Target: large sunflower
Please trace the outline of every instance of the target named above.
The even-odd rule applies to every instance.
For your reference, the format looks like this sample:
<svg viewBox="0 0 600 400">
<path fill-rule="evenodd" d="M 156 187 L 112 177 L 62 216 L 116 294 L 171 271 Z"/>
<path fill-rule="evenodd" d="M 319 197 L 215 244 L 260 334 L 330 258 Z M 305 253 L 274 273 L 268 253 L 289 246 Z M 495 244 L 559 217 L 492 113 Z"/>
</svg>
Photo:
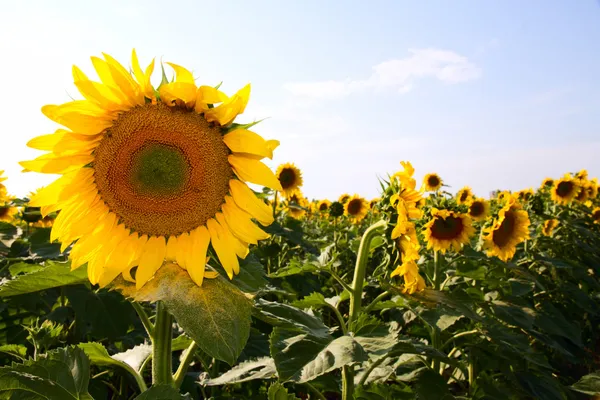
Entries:
<svg viewBox="0 0 600 400">
<path fill-rule="evenodd" d="M 425 175 L 423 179 L 423 181 L 421 189 L 423 191 L 435 191 L 439 190 L 442 186 L 443 182 L 440 176 L 435 173 L 430 173 Z"/>
<path fill-rule="evenodd" d="M 456 201 L 459 205 L 462 204 L 467 204 L 472 200 L 474 196 L 472 192 L 472 189 L 468 186 L 466 186 L 461 189 L 458 192 L 456 196 Z"/>
<path fill-rule="evenodd" d="M 276 176 L 280 183 L 282 188 L 283 193 L 286 197 L 290 195 L 296 190 L 300 188 L 303 184 L 303 180 L 301 170 L 292 163 L 286 163 L 279 166 L 276 172 Z"/>
<path fill-rule="evenodd" d="M 564 177 L 557 181 L 555 183 L 551 190 L 551 196 L 552 200 L 558 203 L 563 204 L 568 204 L 576 198 L 579 192 L 580 188 L 576 180 L 575 180 L 568 174 L 564 176 Z"/>
<path fill-rule="evenodd" d="M 232 124 L 237 115 L 243 113 L 251 91 L 249 84 L 231 97 L 210 86 L 197 86 L 191 72 L 181 66 L 169 63 L 176 75 L 174 82 L 161 84 L 156 91 L 150 82 L 154 61 L 142 72 L 134 50 L 132 56 L 132 74 L 113 58 L 105 54 L 103 59 L 91 57 L 101 82 L 91 81 L 78 67 L 73 67 L 74 83 L 85 99 L 41 108 L 44 115 L 67 128 L 30 140 L 29 147 L 50 152 L 32 161 L 20 162 L 25 170 L 63 175 L 31 199 L 30 206 L 41 207 L 42 215 L 61 209 L 52 228 L 51 240 L 61 240 L 63 250 L 75 242 L 70 254 L 72 269 L 87 263 L 90 282 L 104 286 L 121 274 L 141 288 L 167 260 L 174 261 L 187 271 L 196 284 L 201 285 L 205 276 L 206 255 L 210 243 L 230 279 L 239 272 L 238 257 L 243 258 L 248 254 L 248 245 L 268 237 L 251 219 L 268 226 L 273 220 L 272 210 L 254 194 L 245 181 L 281 190 L 281 185 L 271 170 L 259 160 L 271 156 L 278 141 L 268 141 L 241 125 Z M 134 280 L 130 271 L 137 266 Z"/>
<path fill-rule="evenodd" d="M 427 248 L 444 253 L 451 247 L 456 251 L 460 251 L 462 245 L 469 243 L 471 237 L 475 232 L 469 215 L 447 210 L 439 210 L 432 207 L 431 214 L 432 218 L 424 227 L 423 232 L 424 238 L 427 243 Z"/>
<path fill-rule="evenodd" d="M 363 198 L 356 194 L 352 195 L 344 205 L 344 214 L 349 217 L 352 221 L 357 223 L 364 219 L 367 214 L 369 210 L 369 203 Z"/>
<path fill-rule="evenodd" d="M 483 198 L 477 198 L 472 200 L 470 204 L 468 213 L 471 218 L 475 221 L 480 221 L 485 220 L 489 213 L 490 207 L 489 203 Z"/>
<path fill-rule="evenodd" d="M 503 208 L 499 212 L 497 219 L 495 219 L 492 225 L 483 231 L 487 234 L 484 238 L 484 246 L 487 250 L 488 257 L 496 256 L 505 262 L 512 258 L 515 254 L 517 245 L 530 237 L 529 230 L 530 221 L 527 213 L 514 198 L 511 198 Z"/>
</svg>

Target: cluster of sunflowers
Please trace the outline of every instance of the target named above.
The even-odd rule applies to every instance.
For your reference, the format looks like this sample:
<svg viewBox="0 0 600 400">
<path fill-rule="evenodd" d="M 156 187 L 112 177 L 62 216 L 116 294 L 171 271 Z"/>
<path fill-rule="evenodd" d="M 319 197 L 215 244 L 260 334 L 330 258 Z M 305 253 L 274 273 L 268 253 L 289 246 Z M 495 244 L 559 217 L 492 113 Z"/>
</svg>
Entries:
<svg viewBox="0 0 600 400">
<path fill-rule="evenodd" d="M 489 201 L 474 195 L 470 187 L 463 187 L 455 195 L 442 191 L 443 181 L 439 175 L 432 173 L 425 176 L 421 187 L 417 192 L 413 166 L 408 162 L 401 162 L 404 169 L 392 176 L 384 193 L 384 202 L 380 207 L 389 214 L 390 221 L 396 221 L 389 236 L 394 240 L 398 251 L 399 265 L 390 275 L 404 277 L 404 292 L 411 294 L 426 287 L 426 282 L 419 274 L 418 261 L 422 260 L 423 250 L 419 238 L 424 242 L 426 250 L 433 250 L 435 258 L 448 251 L 461 252 L 465 246 L 471 245 L 491 257 L 496 257 L 505 262 L 511 260 L 516 253 L 518 245 L 530 239 L 530 217 L 526 208 L 530 207 L 536 193 L 532 188 L 513 193 L 505 191 L 496 192 Z M 596 178 L 589 180 L 586 170 L 573 175 L 567 173 L 559 180 L 545 179 L 537 193 L 539 197 L 552 201 L 556 205 L 568 205 L 574 202 L 580 204 L 596 224 L 600 224 L 600 208 L 598 204 L 598 182 Z M 559 225 L 558 218 L 544 219 L 540 233 L 545 236 L 552 236 Z"/>
</svg>

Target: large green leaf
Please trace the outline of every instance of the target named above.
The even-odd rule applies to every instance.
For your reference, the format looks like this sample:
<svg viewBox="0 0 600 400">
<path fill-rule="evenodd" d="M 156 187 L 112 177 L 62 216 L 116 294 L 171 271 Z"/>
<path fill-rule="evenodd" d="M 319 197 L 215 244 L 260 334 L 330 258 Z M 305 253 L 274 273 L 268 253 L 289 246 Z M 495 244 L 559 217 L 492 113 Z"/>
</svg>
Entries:
<svg viewBox="0 0 600 400">
<path fill-rule="evenodd" d="M 259 379 L 271 379 L 276 377 L 276 370 L 274 360 L 269 357 L 262 357 L 255 360 L 246 361 L 235 366 L 218 377 L 212 379 L 207 376 L 202 376 L 199 381 L 200 385 L 213 386 L 238 383 Z"/>
<path fill-rule="evenodd" d="M 89 360 L 83 351 L 75 346 L 51 351 L 47 354 L 41 356 L 35 361 L 29 360 L 22 364 L 14 364 L 10 367 L 0 368 L 0 398 L 13 399 L 69 399 L 92 400 L 88 392 L 89 376 Z"/>
<path fill-rule="evenodd" d="M 454 399 L 449 390 L 446 382 L 444 378 L 432 370 L 426 368 L 419 376 L 416 388 L 417 398 L 421 399 L 430 399 L 449 400 Z"/>
<path fill-rule="evenodd" d="M 152 387 L 146 391 L 133 399 L 136 400 L 181 400 L 182 396 L 180 395 L 178 390 L 169 385 L 157 385 Z"/>
<path fill-rule="evenodd" d="M 191 279 L 186 271 L 182 269 L 175 264 L 166 262 L 157 272 L 154 278 L 147 283 L 140 290 L 136 290 L 135 285 L 120 279 L 115 282 L 114 287 L 121 291 L 124 295 L 138 301 L 163 301 L 167 308 L 187 334 L 194 340 L 203 351 L 213 357 L 233 365 L 242 351 L 249 336 L 251 317 L 251 302 L 240 290 L 220 276 L 215 279 L 205 279 L 202 287 L 198 287 Z"/>
<path fill-rule="evenodd" d="M 268 400 L 300 400 L 296 396 L 292 394 L 288 394 L 287 390 L 281 383 L 275 382 L 269 387 L 267 395 Z"/>
<path fill-rule="evenodd" d="M 571 386 L 571 389 L 575 390 L 575 391 L 593 396 L 597 396 L 600 395 L 600 371 L 596 371 L 592 373 L 584 376 L 577 382 Z"/>
<path fill-rule="evenodd" d="M 17 276 L 11 280 L 6 281 L 0 284 L 0 297 L 6 297 L 35 292 L 52 288 L 83 283 L 88 281 L 86 268 L 82 267 L 72 271 L 70 269 L 70 263 L 61 263 L 48 261 L 45 268 L 23 275 Z"/>
<path fill-rule="evenodd" d="M 356 400 L 392 400 L 390 399 L 399 400 L 411 400 L 415 398 L 415 395 L 409 386 L 401 386 L 397 384 L 389 385 L 391 384 L 369 384 L 371 385 L 359 386 L 355 389 L 354 398 Z"/>
</svg>

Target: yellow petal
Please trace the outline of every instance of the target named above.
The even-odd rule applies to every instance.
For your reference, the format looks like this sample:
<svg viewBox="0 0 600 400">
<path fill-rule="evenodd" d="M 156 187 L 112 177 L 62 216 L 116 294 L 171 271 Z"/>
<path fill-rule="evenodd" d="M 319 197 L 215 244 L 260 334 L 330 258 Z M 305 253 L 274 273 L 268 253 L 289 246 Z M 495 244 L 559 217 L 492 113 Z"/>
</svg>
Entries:
<svg viewBox="0 0 600 400">
<path fill-rule="evenodd" d="M 174 69 L 176 74 L 176 78 L 175 82 L 180 82 L 184 83 L 193 84 L 195 87 L 195 81 L 191 72 L 185 68 L 176 64 L 167 62 L 166 64 L 170 66 Z"/>
<path fill-rule="evenodd" d="M 236 255 L 240 258 L 245 259 L 249 252 L 248 244 L 237 238 L 233 234 L 228 226 L 226 221 L 222 213 L 216 213 L 215 217 L 223 229 L 223 238 L 227 244 L 228 247 L 233 249 Z M 239 262 L 237 268 L 233 270 L 236 275 L 239 273 Z"/>
<path fill-rule="evenodd" d="M 115 239 L 120 245 L 115 248 L 107 258 L 104 269 L 98 280 L 99 287 L 104 287 L 114 280 L 120 274 L 127 269 L 133 248 L 133 244 L 137 239 L 137 235 L 131 234 L 123 225 L 119 225 L 118 230 L 114 233 Z"/>
<path fill-rule="evenodd" d="M 105 129 L 112 125 L 112 121 L 108 119 L 104 116 L 85 114 L 79 111 L 65 112 L 59 106 L 53 105 L 49 105 L 42 107 L 42 113 L 52 120 L 78 133 L 88 135 L 95 135 L 100 133 Z"/>
<path fill-rule="evenodd" d="M 235 249 L 228 246 L 225 232 L 219 223 L 213 219 L 209 219 L 207 222 L 208 232 L 209 230 L 212 245 L 219 259 L 229 278 L 233 280 L 234 271 L 239 271 L 239 263 L 235 253 Z"/>
<path fill-rule="evenodd" d="M 120 98 L 114 94 L 114 91 L 99 83 L 88 80 L 76 80 L 74 83 L 80 92 L 86 99 L 95 103 L 99 106 L 108 111 L 114 111 L 125 110 L 131 106 L 123 104 Z"/>
<path fill-rule="evenodd" d="M 229 162 L 232 166 L 237 176 L 242 180 L 271 188 L 280 191 L 282 190 L 281 184 L 274 174 L 268 167 L 258 160 L 250 159 L 242 156 L 230 155 L 228 157 Z"/>
<path fill-rule="evenodd" d="M 136 288 L 139 289 L 144 286 L 145 283 L 153 277 L 156 272 L 161 266 L 163 264 L 166 253 L 166 245 L 164 236 L 156 237 L 153 236 L 149 238 L 142 252 L 136 274 Z"/>
<path fill-rule="evenodd" d="M 206 227 L 202 226 L 192 232 L 190 236 L 193 244 L 191 253 L 192 255 L 187 270 L 191 278 L 198 286 L 202 286 L 205 270 L 207 249 L 210 241 L 210 235 Z"/>
<path fill-rule="evenodd" d="M 179 99 L 181 101 L 189 108 L 194 108 L 196 97 L 196 88 L 194 84 L 182 82 L 173 82 L 175 83 L 164 84 L 159 87 L 159 94 L 162 102 L 168 105 L 177 105 Z"/>
<path fill-rule="evenodd" d="M 237 206 L 231 197 L 225 196 L 226 204 L 222 206 L 222 210 L 225 220 L 231 231 L 231 232 L 241 240 L 248 243 L 257 244 L 257 241 L 265 239 L 270 236 L 251 221 L 251 216 Z"/>
<path fill-rule="evenodd" d="M 108 65 L 109 71 L 112 76 L 114 81 L 124 94 L 130 99 L 133 104 L 138 105 L 144 104 L 144 100 L 139 86 L 132 77 L 130 73 L 114 58 L 107 54 L 103 53 L 103 55 Z"/>
<path fill-rule="evenodd" d="M 224 135 L 223 139 L 225 143 L 233 153 L 246 153 L 272 159 L 273 153 L 272 147 L 259 135 L 254 132 L 244 129 L 236 129 Z"/>
<path fill-rule="evenodd" d="M 177 245 L 177 237 L 175 236 L 170 236 L 167 242 L 166 252 L 165 259 L 169 261 L 175 261 L 176 259 Z"/>
<path fill-rule="evenodd" d="M 195 110 L 196 112 L 200 113 L 204 112 L 209 109 L 208 104 L 212 105 L 221 103 L 227 100 L 229 98 L 224 93 L 213 87 L 207 86 L 200 86 L 197 91 Z"/>
<path fill-rule="evenodd" d="M 205 111 L 205 118 L 210 122 L 217 122 L 222 126 L 229 125 L 238 115 L 243 113 L 248 102 L 250 93 L 250 85 L 248 84 L 233 96 L 229 98 L 217 107 Z"/>
<path fill-rule="evenodd" d="M 258 198 L 256 196 L 250 188 L 244 183 L 238 180 L 233 179 L 229 182 L 232 196 L 235 202 L 240 208 L 248 213 L 264 226 L 268 226 L 274 221 L 272 209 L 266 204 Z"/>
<path fill-rule="evenodd" d="M 187 258 L 187 251 L 189 246 L 188 243 L 190 243 L 190 237 L 188 233 L 184 233 L 177 237 L 177 247 L 175 257 L 176 255 L 176 261 L 179 266 L 184 269 L 187 269 L 187 264 L 186 266 Z"/>
<path fill-rule="evenodd" d="M 22 167 L 30 171 L 45 173 L 61 174 L 74 169 L 78 169 L 91 162 L 95 159 L 92 154 L 89 155 L 57 156 L 51 158 L 52 154 L 39 157 L 34 160 L 18 162 Z"/>
<path fill-rule="evenodd" d="M 148 98 L 154 98 L 154 90 L 151 84 L 150 79 L 152 73 L 154 68 L 154 58 L 148 67 L 145 74 L 142 70 L 139 63 L 135 49 L 132 49 L 132 69 L 135 77 L 137 81 L 144 96 Z"/>
</svg>

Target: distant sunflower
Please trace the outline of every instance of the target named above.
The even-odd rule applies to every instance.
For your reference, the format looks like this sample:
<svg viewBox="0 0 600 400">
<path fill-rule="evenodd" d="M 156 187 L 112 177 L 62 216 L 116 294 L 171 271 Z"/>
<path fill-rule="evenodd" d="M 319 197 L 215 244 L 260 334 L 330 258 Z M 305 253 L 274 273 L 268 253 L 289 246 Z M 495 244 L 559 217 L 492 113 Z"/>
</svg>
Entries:
<svg viewBox="0 0 600 400">
<path fill-rule="evenodd" d="M 487 234 L 484 238 L 484 246 L 487 250 L 488 257 L 496 256 L 503 261 L 507 261 L 513 257 L 516 251 L 517 245 L 530 237 L 529 230 L 530 221 L 527 212 L 521 209 L 520 204 L 514 199 L 510 199 L 506 205 L 500 211 L 498 216 L 490 227 L 483 231 Z"/>
<path fill-rule="evenodd" d="M 518 199 L 524 202 L 528 201 L 534 194 L 534 190 L 531 188 L 527 189 L 525 189 L 518 192 L 517 195 Z"/>
<path fill-rule="evenodd" d="M 582 180 L 580 180 L 578 185 L 580 189 L 575 197 L 575 200 L 581 203 L 585 203 L 588 200 L 590 192 L 589 193 L 588 187 L 590 186 L 588 181 Z"/>
<path fill-rule="evenodd" d="M 555 183 L 551 190 L 551 196 L 552 200 L 560 204 L 567 204 L 573 201 L 577 196 L 580 190 L 580 188 L 576 181 L 571 177 L 569 175 L 565 175 L 564 177 L 555 182 Z"/>
<path fill-rule="evenodd" d="M 544 221 L 544 222 L 542 230 L 542 234 L 545 236 L 552 236 L 553 233 L 556 227 L 558 226 L 559 222 L 557 219 L 551 219 Z"/>
<path fill-rule="evenodd" d="M 327 213 L 329 210 L 331 203 L 329 200 L 320 200 L 317 205 L 317 209 L 319 213 Z"/>
<path fill-rule="evenodd" d="M 552 178 L 545 178 L 542 183 L 540 187 L 541 190 L 545 189 L 549 189 L 554 186 L 554 179 Z"/>
<path fill-rule="evenodd" d="M 425 241 L 427 242 L 427 248 L 444 253 L 452 247 L 456 251 L 460 251 L 462 244 L 468 244 L 472 235 L 474 234 L 475 230 L 472 226 L 472 222 L 469 215 L 447 210 L 439 210 L 434 207 L 431 211 L 431 220 L 424 225 L 423 233 Z"/>
<path fill-rule="evenodd" d="M 5 201 L 8 197 L 7 190 L 5 186 L 1 183 L 7 180 L 7 178 L 3 176 L 4 174 L 4 170 L 0 170 L 0 201 Z"/>
<path fill-rule="evenodd" d="M 507 201 L 513 197 L 512 193 L 509 191 L 502 191 L 497 194 L 497 200 L 502 203 Z"/>
<path fill-rule="evenodd" d="M 436 191 L 440 189 L 442 187 L 443 183 L 441 178 L 438 174 L 434 173 L 428 173 L 423 179 L 423 181 L 421 190 L 424 191 Z"/>
<path fill-rule="evenodd" d="M 378 198 L 374 198 L 369 202 L 369 206 L 371 210 L 375 210 L 376 209 L 378 204 L 381 200 L 381 198 L 377 197 Z"/>
<path fill-rule="evenodd" d="M 13 222 L 14 220 L 14 216 L 17 214 L 19 210 L 15 207 L 9 204 L 3 204 L 5 205 L 0 205 L 0 221 L 9 222 Z"/>
<path fill-rule="evenodd" d="M 475 221 L 480 221 L 485 220 L 489 213 L 490 207 L 489 203 L 483 198 L 476 198 L 470 203 L 469 208 L 469 216 Z"/>
<path fill-rule="evenodd" d="M 292 163 L 286 163 L 279 166 L 276 172 L 276 176 L 279 181 L 281 185 L 284 196 L 288 196 L 293 192 L 298 189 L 303 185 L 303 180 L 301 170 Z"/>
<path fill-rule="evenodd" d="M 300 191 L 296 190 L 291 194 L 287 198 L 287 206 L 286 210 L 290 216 L 296 219 L 300 219 L 306 215 L 306 211 L 305 209 L 309 207 L 308 201 Z"/>
<path fill-rule="evenodd" d="M 456 196 L 456 200 L 458 204 L 467 204 L 472 200 L 474 196 L 472 192 L 472 189 L 468 186 L 466 186 L 461 189 L 458 192 Z"/>
<path fill-rule="evenodd" d="M 593 200 L 598 196 L 598 183 L 596 178 L 595 178 L 588 182 L 590 183 L 586 186 L 587 195 L 588 199 Z"/>
<path fill-rule="evenodd" d="M 329 215 L 334 218 L 341 217 L 344 213 L 344 205 L 337 201 L 333 201 L 335 202 L 332 202 L 329 208 Z"/>
<path fill-rule="evenodd" d="M 599 224 L 600 224 L 600 207 L 597 207 L 593 209 L 591 215 L 594 222 L 594 223 Z"/>
<path fill-rule="evenodd" d="M 105 286 L 122 273 L 124 279 L 134 281 L 139 289 L 152 278 L 165 261 L 176 261 L 199 286 L 205 277 L 214 277 L 214 273 L 205 274 L 205 261 L 210 244 L 230 279 L 240 271 L 239 258 L 247 257 L 248 245 L 270 236 L 254 223 L 253 219 L 266 226 L 273 221 L 272 210 L 247 186 L 248 182 L 282 191 L 279 181 L 261 159 L 271 157 L 279 142 L 266 140 L 241 125 L 232 125 L 235 118 L 244 111 L 250 95 L 250 85 L 246 86 L 231 97 L 211 86 L 197 86 L 192 73 L 179 65 L 168 63 L 175 72 L 175 81 L 153 88 L 150 82 L 154 61 L 143 71 L 133 50 L 130 72 L 111 56 L 104 54 L 104 59 L 91 57 L 101 82 L 91 81 L 78 67 L 73 67 L 74 83 L 85 99 L 41 108 L 44 115 L 68 129 L 58 129 L 54 134 L 37 137 L 28 143 L 29 147 L 50 152 L 34 160 L 21 162 L 26 171 L 63 175 L 31 198 L 30 207 L 41 207 L 42 216 L 61 209 L 53 225 L 51 239 L 61 241 L 63 250 L 76 240 L 70 255 L 72 269 L 87 263 L 89 282 Z M 135 279 L 130 273 L 136 266 Z"/>
<path fill-rule="evenodd" d="M 588 176 L 588 171 L 584 169 L 582 169 L 577 173 L 575 174 L 575 178 L 578 179 L 587 180 Z"/>
<path fill-rule="evenodd" d="M 360 222 L 367 214 L 369 209 L 369 205 L 367 201 L 363 198 L 356 194 L 351 196 L 345 205 L 344 212 L 345 215 L 355 222 Z"/>
<path fill-rule="evenodd" d="M 346 204 L 352 195 L 345 193 L 339 196 L 341 197 L 338 198 L 338 202 L 343 203 L 341 204 Z"/>
</svg>

